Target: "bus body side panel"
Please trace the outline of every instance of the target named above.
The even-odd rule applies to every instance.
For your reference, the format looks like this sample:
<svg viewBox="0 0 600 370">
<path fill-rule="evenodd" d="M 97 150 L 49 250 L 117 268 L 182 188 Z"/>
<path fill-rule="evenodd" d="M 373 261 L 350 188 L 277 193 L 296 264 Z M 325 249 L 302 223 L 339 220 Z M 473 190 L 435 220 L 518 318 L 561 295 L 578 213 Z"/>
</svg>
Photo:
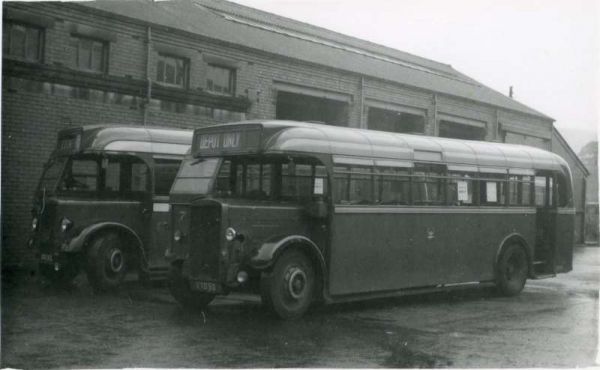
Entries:
<svg viewBox="0 0 600 370">
<path fill-rule="evenodd" d="M 572 269 L 574 234 L 574 215 L 575 211 L 572 209 L 564 209 L 558 208 L 555 220 L 555 226 L 553 230 L 554 235 L 555 251 L 556 251 L 554 264 L 556 273 L 568 272 L 572 270 Z"/>
<path fill-rule="evenodd" d="M 170 208 L 169 203 L 161 199 L 154 199 L 152 204 L 148 206 L 149 217 L 148 236 L 147 246 L 149 246 L 147 253 L 148 267 L 151 269 L 161 269 L 166 270 L 168 267 L 165 262 L 165 249 L 169 246 L 171 233 L 170 212 Z"/>
<path fill-rule="evenodd" d="M 535 213 L 508 214 L 500 210 L 464 209 L 460 210 L 415 208 L 400 208 L 377 212 L 377 207 L 345 208 L 338 207 L 333 223 L 329 291 L 332 296 L 449 284 L 493 280 L 496 255 L 503 239 L 511 233 L 533 236 L 535 229 Z"/>
</svg>

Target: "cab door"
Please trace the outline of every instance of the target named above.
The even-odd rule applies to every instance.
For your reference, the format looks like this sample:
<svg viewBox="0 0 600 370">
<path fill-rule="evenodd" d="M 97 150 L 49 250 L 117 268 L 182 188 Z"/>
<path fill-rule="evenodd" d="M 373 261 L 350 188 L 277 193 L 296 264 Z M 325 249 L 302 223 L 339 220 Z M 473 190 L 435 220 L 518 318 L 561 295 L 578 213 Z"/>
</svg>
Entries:
<svg viewBox="0 0 600 370">
<path fill-rule="evenodd" d="M 148 239 L 146 254 L 149 269 L 152 274 L 154 272 L 162 274 L 166 271 L 167 265 L 164 255 L 165 251 L 169 244 L 171 232 L 170 217 L 169 192 L 178 170 L 182 159 L 169 156 L 155 156 L 153 159 L 153 190 L 151 203 L 145 210 L 149 218 Z"/>
</svg>

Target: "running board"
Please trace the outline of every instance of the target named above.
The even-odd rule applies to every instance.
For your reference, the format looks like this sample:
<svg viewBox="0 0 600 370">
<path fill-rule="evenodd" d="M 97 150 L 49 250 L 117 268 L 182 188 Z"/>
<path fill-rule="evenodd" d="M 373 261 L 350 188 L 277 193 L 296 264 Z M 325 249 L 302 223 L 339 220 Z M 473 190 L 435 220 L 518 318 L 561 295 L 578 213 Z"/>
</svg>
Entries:
<svg viewBox="0 0 600 370">
<path fill-rule="evenodd" d="M 545 279 L 552 278 L 556 277 L 556 274 L 538 274 L 540 275 L 536 275 L 531 279 L 536 280 L 540 280 Z"/>
</svg>

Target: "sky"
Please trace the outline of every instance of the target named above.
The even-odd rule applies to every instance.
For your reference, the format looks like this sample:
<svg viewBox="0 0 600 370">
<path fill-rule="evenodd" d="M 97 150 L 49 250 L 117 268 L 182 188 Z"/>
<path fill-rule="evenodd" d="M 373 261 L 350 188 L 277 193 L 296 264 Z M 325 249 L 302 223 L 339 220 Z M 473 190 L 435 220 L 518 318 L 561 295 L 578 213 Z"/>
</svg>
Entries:
<svg viewBox="0 0 600 370">
<path fill-rule="evenodd" d="M 504 94 L 508 94 L 509 86 L 513 86 L 515 99 L 555 119 L 555 125 L 577 153 L 589 141 L 596 140 L 600 121 L 600 0 L 359 0 L 231 0 L 241 4 L 305 22 L 451 65 L 459 71 Z"/>
</svg>

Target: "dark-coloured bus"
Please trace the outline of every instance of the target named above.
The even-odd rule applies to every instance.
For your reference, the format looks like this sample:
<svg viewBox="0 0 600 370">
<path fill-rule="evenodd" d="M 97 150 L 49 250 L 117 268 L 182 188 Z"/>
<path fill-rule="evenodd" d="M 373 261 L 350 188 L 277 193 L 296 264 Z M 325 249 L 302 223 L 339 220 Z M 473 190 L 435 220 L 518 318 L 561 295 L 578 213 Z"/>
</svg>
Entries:
<svg viewBox="0 0 600 370">
<path fill-rule="evenodd" d="M 504 295 L 518 295 L 527 280 L 551 276 L 572 270 L 573 221 L 574 213 L 571 192 L 571 175 L 567 163 L 557 155 L 533 147 L 391 133 L 285 121 L 249 121 L 195 129 L 191 153 L 183 162 L 171 190 L 172 243 L 166 254 L 172 263 L 169 282 L 172 295 L 183 305 L 202 308 L 216 296 L 235 291 L 248 291 L 260 294 L 263 302 L 282 318 L 298 318 L 315 302 L 338 302 L 430 291 L 474 285 L 495 284 Z"/>
<path fill-rule="evenodd" d="M 118 287 L 129 272 L 138 272 L 140 276 L 153 279 L 165 278 L 169 267 L 164 258 L 165 246 L 169 244 L 170 234 L 168 194 L 183 157 L 190 147 L 192 139 L 192 130 L 152 128 L 119 125 L 90 125 L 70 127 L 59 131 L 57 145 L 46 165 L 34 196 L 32 212 L 32 235 L 28 243 L 36 251 L 40 274 L 53 282 L 68 283 L 84 268 L 92 286 L 99 291 Z"/>
</svg>

